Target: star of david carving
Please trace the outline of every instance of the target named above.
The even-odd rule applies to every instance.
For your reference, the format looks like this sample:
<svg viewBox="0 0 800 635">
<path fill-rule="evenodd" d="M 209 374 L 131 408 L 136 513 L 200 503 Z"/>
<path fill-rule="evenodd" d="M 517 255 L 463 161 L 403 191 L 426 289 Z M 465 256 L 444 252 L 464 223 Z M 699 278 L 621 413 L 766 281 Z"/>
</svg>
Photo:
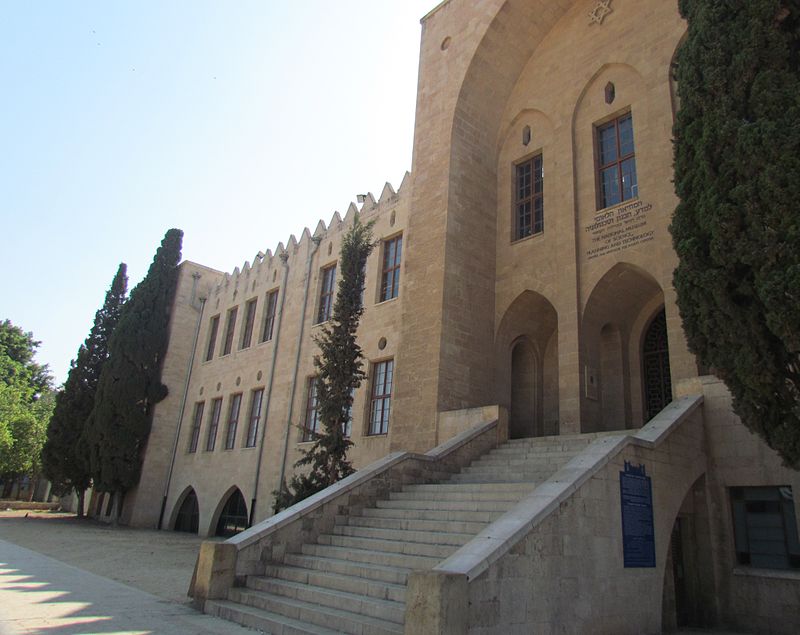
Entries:
<svg viewBox="0 0 800 635">
<path fill-rule="evenodd" d="M 610 7 L 611 0 L 599 0 L 593 10 L 589 12 L 590 24 L 602 24 L 605 17 L 614 10 Z"/>
</svg>

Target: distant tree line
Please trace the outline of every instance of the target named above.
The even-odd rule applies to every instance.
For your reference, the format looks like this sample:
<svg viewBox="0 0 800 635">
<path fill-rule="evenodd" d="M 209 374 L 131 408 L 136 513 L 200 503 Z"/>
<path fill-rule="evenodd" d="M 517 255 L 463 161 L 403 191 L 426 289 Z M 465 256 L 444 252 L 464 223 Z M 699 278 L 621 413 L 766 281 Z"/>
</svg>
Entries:
<svg viewBox="0 0 800 635">
<path fill-rule="evenodd" d="M 47 425 L 54 402 L 51 377 L 47 366 L 34 362 L 35 353 L 40 343 L 34 340 L 32 333 L 27 333 L 7 320 L 0 322 L 0 480 L 3 484 L 0 497 L 6 498 L 11 495 L 13 486 L 27 476 L 30 480 L 29 498 L 33 496 L 34 483 L 41 468 L 40 455 Z"/>
</svg>

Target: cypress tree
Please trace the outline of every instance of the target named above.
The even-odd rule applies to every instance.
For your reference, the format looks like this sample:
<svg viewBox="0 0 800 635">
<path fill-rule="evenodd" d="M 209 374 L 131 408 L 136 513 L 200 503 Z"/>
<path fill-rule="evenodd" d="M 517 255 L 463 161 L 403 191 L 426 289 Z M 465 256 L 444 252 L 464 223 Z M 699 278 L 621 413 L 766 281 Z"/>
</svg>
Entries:
<svg viewBox="0 0 800 635">
<path fill-rule="evenodd" d="M 732 393 L 734 408 L 746 426 L 778 451 L 787 465 L 800 469 L 800 211 L 800 4 L 796 0 L 681 0 L 678 7 L 688 22 L 688 35 L 676 58 L 680 107 L 675 124 L 675 187 L 680 200 L 670 229 L 680 262 L 674 276 L 677 298 L 690 348 L 724 381 Z"/>
<path fill-rule="evenodd" d="M 331 320 L 324 325 L 315 340 L 321 352 L 313 360 L 318 373 L 316 378 L 317 410 L 322 431 L 313 435 L 313 444 L 296 463 L 295 467 L 311 466 L 309 472 L 293 476 L 290 485 L 291 493 L 284 484 L 281 490 L 274 492 L 276 498 L 275 511 L 291 505 L 329 486 L 354 472 L 351 462 L 347 458 L 347 451 L 354 444 L 345 433 L 351 418 L 353 395 L 366 376 L 363 369 L 363 353 L 355 338 L 363 309 L 363 296 L 367 260 L 374 247 L 372 236 L 372 223 L 362 224 L 356 214 L 353 225 L 343 237 L 338 270 L 340 278 Z"/>
<path fill-rule="evenodd" d="M 94 406 L 99 377 L 108 357 L 109 338 L 116 328 L 125 299 L 127 288 L 126 263 L 121 263 L 106 294 L 103 306 L 96 312 L 93 325 L 88 336 L 79 349 L 76 359 L 72 361 L 68 376 L 63 387 L 56 396 L 55 407 L 47 432 L 47 438 L 42 455 L 44 472 L 51 481 L 54 493 L 65 494 L 74 489 L 78 497 L 78 517 L 83 515 L 84 493 L 91 483 L 88 449 L 83 437 L 88 418 Z"/>
<path fill-rule="evenodd" d="M 109 357 L 101 372 L 96 393 L 94 407 L 89 417 L 87 426 L 91 471 L 95 489 L 114 494 L 115 518 L 119 517 L 122 499 L 126 491 L 138 483 L 143 455 L 151 426 L 154 406 L 166 397 L 168 389 L 161 381 L 162 367 L 168 344 L 169 321 L 177 284 L 183 231 L 171 228 L 166 234 L 145 277 L 133 290 L 124 306 L 118 323 L 109 343 Z"/>
</svg>

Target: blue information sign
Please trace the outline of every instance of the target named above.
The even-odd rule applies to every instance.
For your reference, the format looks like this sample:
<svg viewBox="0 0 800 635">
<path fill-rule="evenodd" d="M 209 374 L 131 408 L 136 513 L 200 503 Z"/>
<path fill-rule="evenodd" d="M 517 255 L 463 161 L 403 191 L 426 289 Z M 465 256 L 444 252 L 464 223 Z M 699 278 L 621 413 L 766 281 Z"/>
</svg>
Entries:
<svg viewBox="0 0 800 635">
<path fill-rule="evenodd" d="M 655 557 L 655 545 L 651 478 L 646 475 L 644 465 L 634 466 L 625 460 L 624 471 L 620 473 L 620 485 L 624 567 L 629 568 L 652 568 L 656 566 Z"/>
</svg>

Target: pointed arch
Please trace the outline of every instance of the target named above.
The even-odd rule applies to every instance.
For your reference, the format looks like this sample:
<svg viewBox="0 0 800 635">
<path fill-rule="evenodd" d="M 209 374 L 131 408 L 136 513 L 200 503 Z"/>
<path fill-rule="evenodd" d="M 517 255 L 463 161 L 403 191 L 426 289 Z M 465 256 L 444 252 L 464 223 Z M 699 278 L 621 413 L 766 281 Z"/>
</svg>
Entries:
<svg viewBox="0 0 800 635">
<path fill-rule="evenodd" d="M 581 355 L 584 385 L 581 394 L 581 425 L 584 432 L 625 429 L 640 426 L 645 420 L 641 355 L 642 335 L 649 322 L 664 304 L 664 293 L 656 279 L 645 270 L 629 262 L 618 262 L 605 272 L 595 284 L 583 309 L 581 324 Z M 590 385 L 590 378 L 594 381 L 594 386 Z"/>
<path fill-rule="evenodd" d="M 171 515 L 169 526 L 174 531 L 184 532 L 197 534 L 199 531 L 199 503 L 194 487 L 188 486 L 181 494 L 178 498 Z"/>
<path fill-rule="evenodd" d="M 558 314 L 552 303 L 539 293 L 526 289 L 511 303 L 500 321 L 496 337 L 496 390 L 498 402 L 509 409 L 511 435 L 517 437 L 541 436 L 558 433 L 559 399 L 558 386 Z"/>
<path fill-rule="evenodd" d="M 221 537 L 229 537 L 239 533 L 248 527 L 248 512 L 246 503 L 241 491 L 237 486 L 232 486 L 222 497 L 213 516 L 209 528 L 208 534 Z"/>
</svg>

